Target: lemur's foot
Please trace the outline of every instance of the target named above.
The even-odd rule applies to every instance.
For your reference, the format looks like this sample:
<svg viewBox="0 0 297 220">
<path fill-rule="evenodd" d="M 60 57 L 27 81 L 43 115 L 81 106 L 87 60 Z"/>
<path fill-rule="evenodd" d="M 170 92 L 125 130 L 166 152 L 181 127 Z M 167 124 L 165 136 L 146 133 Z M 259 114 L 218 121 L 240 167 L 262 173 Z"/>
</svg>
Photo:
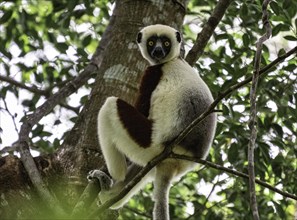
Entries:
<svg viewBox="0 0 297 220">
<path fill-rule="evenodd" d="M 98 179 L 100 184 L 101 190 L 101 191 L 105 191 L 110 189 L 113 184 L 113 181 L 107 174 L 100 170 L 91 170 L 88 174 L 87 179 L 90 181 L 94 179 Z"/>
</svg>

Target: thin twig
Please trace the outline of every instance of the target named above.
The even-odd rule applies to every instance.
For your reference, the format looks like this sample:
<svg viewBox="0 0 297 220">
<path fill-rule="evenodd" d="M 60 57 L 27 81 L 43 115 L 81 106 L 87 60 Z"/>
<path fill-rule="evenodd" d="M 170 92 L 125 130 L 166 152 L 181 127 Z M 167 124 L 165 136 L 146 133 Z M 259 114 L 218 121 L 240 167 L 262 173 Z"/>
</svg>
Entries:
<svg viewBox="0 0 297 220">
<path fill-rule="evenodd" d="M 0 75 L 0 80 L 4 82 L 8 82 L 8 83 L 17 87 L 25 89 L 35 94 L 37 94 L 47 97 L 50 95 L 50 90 L 43 90 L 36 88 L 38 87 L 32 86 L 28 86 L 23 83 L 17 81 L 11 78 L 6 76 Z"/>
<path fill-rule="evenodd" d="M 6 82 L 19 88 L 21 88 L 38 95 L 43 96 L 47 98 L 51 95 L 51 90 L 52 92 L 53 88 L 57 86 L 57 85 L 52 86 L 44 90 L 40 89 L 39 89 L 35 86 L 31 86 L 31 87 L 26 85 L 26 84 L 19 82 L 11 78 L 6 76 L 0 75 L 0 80 L 4 82 Z M 63 102 L 59 104 L 66 109 L 70 110 L 76 113 L 77 115 L 79 112 L 79 108 L 73 107 L 63 103 Z M 66 80 L 65 84 L 67 82 Z"/>
<path fill-rule="evenodd" d="M 15 121 L 16 119 L 15 115 L 12 114 L 9 109 L 7 103 L 5 99 L 2 99 L 2 100 L 4 104 L 5 109 L 4 107 L 3 110 L 4 110 L 8 113 L 11 118 L 12 119 L 15 131 L 18 133 L 18 129 Z M 2 108 L 0 106 L 0 112 Z"/>
<path fill-rule="evenodd" d="M 185 59 L 191 66 L 193 66 L 202 54 L 207 44 L 215 29 L 224 15 L 232 0 L 220 0 L 217 4 L 207 22 L 203 27 L 201 31 L 197 36 L 195 43 L 189 52 Z"/>
<path fill-rule="evenodd" d="M 254 158 L 254 152 L 257 135 L 257 128 L 256 124 L 257 116 L 257 109 L 256 104 L 257 100 L 256 95 L 260 67 L 262 48 L 263 43 L 270 37 L 271 33 L 271 28 L 269 23 L 268 16 L 267 7 L 270 1 L 271 0 L 266 0 L 263 2 L 262 9 L 263 13 L 262 17 L 262 21 L 266 29 L 266 33 L 261 37 L 257 43 L 257 48 L 255 58 L 254 71 L 252 79 L 252 83 L 250 93 L 250 100 L 251 104 L 250 113 L 249 127 L 251 131 L 251 134 L 248 147 L 248 164 L 249 178 L 250 200 L 251 208 L 254 220 L 259 220 L 259 215 L 256 196 L 255 185 L 255 181 Z"/>
<path fill-rule="evenodd" d="M 226 181 L 226 179 L 229 179 L 229 177 L 226 178 L 222 180 L 219 180 L 219 177 L 218 180 L 213 185 L 211 190 L 208 195 L 201 207 L 197 208 L 195 208 L 194 215 L 188 215 L 190 216 L 186 219 L 191 219 L 196 215 L 198 214 L 196 213 L 201 213 L 205 210 L 208 209 L 207 204 L 209 201 L 209 200 L 215 189 L 218 185 Z M 170 155 L 173 156 L 174 158 L 174 155 Z"/>
<path fill-rule="evenodd" d="M 233 175 L 247 179 L 249 179 L 249 175 L 235 170 L 233 169 L 227 168 L 223 166 L 198 158 L 191 157 L 172 153 L 170 156 L 171 158 L 186 160 L 198 163 L 204 165 L 208 167 L 214 168 L 214 169 L 223 171 Z M 255 179 L 255 182 L 260 185 L 273 191 L 285 197 L 293 199 L 297 201 L 297 195 L 292 194 L 287 192 L 285 192 L 273 186 L 272 186 L 265 182 L 258 179 Z"/>
<path fill-rule="evenodd" d="M 126 206 L 122 207 L 126 209 L 130 212 L 132 212 L 138 215 L 138 216 L 142 216 L 148 219 L 152 219 L 152 215 L 146 211 L 142 211 L 135 209 L 137 208 L 132 208 L 128 206 Z"/>
</svg>

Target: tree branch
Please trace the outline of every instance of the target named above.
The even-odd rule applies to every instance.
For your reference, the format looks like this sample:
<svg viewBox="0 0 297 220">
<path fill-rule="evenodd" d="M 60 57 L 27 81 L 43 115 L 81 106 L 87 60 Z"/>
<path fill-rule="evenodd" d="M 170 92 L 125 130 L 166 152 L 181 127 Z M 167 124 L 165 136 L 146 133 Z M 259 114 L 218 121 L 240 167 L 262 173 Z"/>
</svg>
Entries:
<svg viewBox="0 0 297 220">
<path fill-rule="evenodd" d="M 209 18 L 207 22 L 204 26 L 202 30 L 197 36 L 195 43 L 189 52 L 185 59 L 191 66 L 193 66 L 202 54 L 207 44 L 215 29 L 225 13 L 232 0 L 220 0 L 217 4 L 212 14 Z"/>
<path fill-rule="evenodd" d="M 198 214 L 196 213 L 203 213 L 203 211 L 209 208 L 207 205 L 207 204 L 209 201 L 209 200 L 215 189 L 218 185 L 224 182 L 231 177 L 228 177 L 222 180 L 219 180 L 219 177 L 218 180 L 217 179 L 216 183 L 212 183 L 213 185 L 211 190 L 207 196 L 202 206 L 200 207 L 195 208 L 194 213 L 193 215 L 188 215 L 190 216 L 186 219 L 195 219 L 194 216 Z M 175 155 L 170 155 L 173 156 Z"/>
<path fill-rule="evenodd" d="M 33 86 L 31 87 L 26 85 L 11 78 L 6 76 L 0 75 L 0 80 L 6 82 L 10 83 L 11 84 L 20 88 L 22 88 L 27 90 L 33 93 L 41 95 L 48 97 L 50 95 L 50 91 L 48 90 L 43 90 L 36 88 L 38 87 Z"/>
<path fill-rule="evenodd" d="M 55 85 L 49 88 L 44 90 L 40 89 L 36 88 L 38 87 L 32 86 L 33 87 L 28 86 L 23 83 L 17 81 L 11 78 L 6 76 L 0 75 L 0 80 L 8 83 L 17 87 L 20 88 L 27 90 L 33 93 L 38 95 L 45 96 L 46 98 L 50 96 L 51 94 L 52 89 L 56 86 Z M 79 112 L 79 108 L 74 107 L 67 105 L 63 103 L 60 103 L 61 106 L 76 113 L 77 115 Z"/>
<path fill-rule="evenodd" d="M 217 170 L 220 170 L 236 176 L 243 177 L 241 178 L 249 179 L 249 175 L 235 170 L 233 169 L 227 168 L 223 166 L 198 158 L 191 157 L 183 155 L 180 155 L 173 153 L 169 156 L 172 158 L 186 160 L 194 162 L 213 168 Z M 276 188 L 265 182 L 258 179 L 255 179 L 255 182 L 260 185 L 273 191 L 285 197 L 287 197 L 293 199 L 297 201 L 297 195 L 285 192 Z"/>
<path fill-rule="evenodd" d="M 53 108 L 61 102 L 67 97 L 73 93 L 79 88 L 84 85 L 94 72 L 97 71 L 97 64 L 91 63 L 84 69 L 82 73 L 69 82 L 63 87 L 55 94 L 48 98 L 48 99 L 44 104 L 37 108 L 33 114 L 27 116 L 26 121 L 22 124 L 19 136 L 19 141 L 21 159 L 28 174 L 34 186 L 38 192 L 44 200 L 49 205 L 51 209 L 56 211 L 58 214 L 63 213 L 59 206 L 57 201 L 51 194 L 44 183 L 42 179 L 31 154 L 30 153 L 28 141 L 29 141 L 29 135 L 31 131 L 33 126 L 37 124 L 44 116 L 51 112 Z"/>
<path fill-rule="evenodd" d="M 255 58 L 254 71 L 252 79 L 252 83 L 250 93 L 250 100 L 251 104 L 250 113 L 249 127 L 251 131 L 251 133 L 248 148 L 248 168 L 249 176 L 250 202 L 254 220 L 259 220 L 259 216 L 256 196 L 255 185 L 255 181 L 254 158 L 254 152 L 257 135 L 257 128 L 256 124 L 257 116 L 257 109 L 256 104 L 257 100 L 256 95 L 260 67 L 262 48 L 263 43 L 270 37 L 271 33 L 271 28 L 269 23 L 268 16 L 267 7 L 270 1 L 271 0 L 266 0 L 263 2 L 262 9 L 263 13 L 262 17 L 262 21 L 266 29 L 266 33 L 261 37 L 257 43 L 257 48 Z"/>
<path fill-rule="evenodd" d="M 64 213 L 61 209 L 59 203 L 55 197 L 51 194 L 46 186 L 43 181 L 30 152 L 29 145 L 29 135 L 31 131 L 33 126 L 37 124 L 44 116 L 51 112 L 54 107 L 60 103 L 67 97 L 76 91 L 87 82 L 87 80 L 91 78 L 93 74 L 97 72 L 101 65 L 105 51 L 105 49 L 109 43 L 110 39 L 111 32 L 113 25 L 113 20 L 112 18 L 105 31 L 95 52 L 92 57 L 90 62 L 78 76 L 71 80 L 61 87 L 59 91 L 48 98 L 46 102 L 35 110 L 32 114 L 28 115 L 26 119 L 22 125 L 19 134 L 19 138 L 18 143 L 20 150 L 21 160 L 30 179 L 33 185 L 43 201 L 48 204 L 49 208 L 55 212 Z"/>
<path fill-rule="evenodd" d="M 19 141 L 21 159 L 28 174 L 33 184 L 43 199 L 50 205 L 53 210 L 55 210 L 59 207 L 57 202 L 55 198 L 51 195 L 43 181 L 37 168 L 29 149 L 28 140 L 29 142 L 29 135 L 31 131 L 33 126 L 39 122 L 44 116 L 51 112 L 54 107 L 71 94 L 75 92 L 78 88 L 85 84 L 93 72 L 97 70 L 96 66 L 90 63 L 83 72 L 78 76 L 68 83 L 58 92 L 52 96 L 42 105 L 36 109 L 34 113 L 28 116 L 25 121 L 22 125 L 19 135 Z M 62 213 L 61 209 L 58 213 Z"/>
<path fill-rule="evenodd" d="M 98 180 L 98 179 L 95 178 L 90 181 L 80 197 L 77 203 L 73 209 L 73 211 L 71 215 L 71 217 L 76 219 L 83 218 L 86 213 L 87 213 L 88 209 L 93 202 L 96 197 L 101 190 L 100 184 Z"/>
</svg>

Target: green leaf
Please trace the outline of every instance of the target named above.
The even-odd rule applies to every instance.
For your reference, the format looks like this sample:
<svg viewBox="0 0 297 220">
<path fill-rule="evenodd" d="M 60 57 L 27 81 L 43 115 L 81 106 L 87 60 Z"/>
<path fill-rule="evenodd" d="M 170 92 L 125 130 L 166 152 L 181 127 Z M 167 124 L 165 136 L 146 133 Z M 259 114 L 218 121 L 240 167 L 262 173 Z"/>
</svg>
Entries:
<svg viewBox="0 0 297 220">
<path fill-rule="evenodd" d="M 292 72 L 297 69 L 297 65 L 295 64 L 289 64 L 289 65 L 284 67 L 283 69 L 289 72 Z"/>
<path fill-rule="evenodd" d="M 245 33 L 242 38 L 243 39 L 243 43 L 245 47 L 249 47 L 250 42 L 248 34 Z"/>
<path fill-rule="evenodd" d="M 279 50 L 278 53 L 278 57 L 282 56 L 282 55 L 286 54 L 286 52 L 283 48 Z"/>
<path fill-rule="evenodd" d="M 82 104 L 82 105 L 86 103 L 88 101 L 89 97 L 89 95 L 84 95 L 86 96 L 82 96 L 80 100 L 80 104 Z"/>
<path fill-rule="evenodd" d="M 52 135 L 52 133 L 51 132 L 43 131 L 38 135 L 41 137 L 47 137 Z"/>
<path fill-rule="evenodd" d="M 67 7 L 70 12 L 74 11 L 73 10 L 76 6 L 78 2 L 78 0 L 72 0 L 67 2 Z"/>
<path fill-rule="evenodd" d="M 247 5 L 244 3 L 241 8 L 240 13 L 240 14 L 244 15 L 248 15 L 249 13 L 249 11 Z"/>
<path fill-rule="evenodd" d="M 272 31 L 272 36 L 276 36 L 281 30 L 283 25 L 281 24 L 279 24 L 273 28 Z"/>
<path fill-rule="evenodd" d="M 278 135 L 278 137 L 282 138 L 284 133 L 282 128 L 279 124 L 273 123 L 272 126 L 274 130 L 275 130 Z"/>
<path fill-rule="evenodd" d="M 65 43 L 57 43 L 56 46 L 59 51 L 63 53 L 65 53 L 68 48 L 68 45 Z"/>
<path fill-rule="evenodd" d="M 273 10 L 274 14 L 279 15 L 281 10 L 281 9 L 278 4 L 279 3 L 277 3 L 274 1 L 273 0 L 270 4 L 271 9 Z"/>
<path fill-rule="evenodd" d="M 83 47 L 87 47 L 90 43 L 92 39 L 92 37 L 93 36 L 89 35 L 85 37 L 82 42 Z"/>
<path fill-rule="evenodd" d="M 228 37 L 228 34 L 219 34 L 215 36 L 216 41 L 223 40 L 224 39 L 228 39 L 229 35 Z"/>
<path fill-rule="evenodd" d="M 292 4 L 291 0 L 284 0 L 283 3 L 283 9 L 289 9 L 292 5 Z"/>
<path fill-rule="evenodd" d="M 44 126 L 45 125 L 38 124 L 35 129 L 33 129 L 32 133 L 34 137 L 37 136 L 38 136 L 43 132 Z"/>
<path fill-rule="evenodd" d="M 31 107 L 33 105 L 32 100 L 31 100 L 26 99 L 22 101 L 22 105 L 27 107 Z"/>
<path fill-rule="evenodd" d="M 12 54 L 8 51 L 6 50 L 5 45 L 5 40 L 3 40 L 0 44 L 0 53 L 1 53 L 9 59 L 11 59 L 12 58 Z"/>
<path fill-rule="evenodd" d="M 7 10 L 9 11 L 6 11 L 0 19 L 0 24 L 4 24 L 5 23 L 12 17 L 13 11 L 11 10 Z"/>
<path fill-rule="evenodd" d="M 84 49 L 80 48 L 79 47 L 77 51 L 79 55 L 83 58 L 87 58 L 88 56 L 88 55 Z"/>
<path fill-rule="evenodd" d="M 232 164 L 236 163 L 237 161 L 238 163 L 238 149 L 237 144 L 233 144 L 235 143 L 231 144 L 231 145 L 228 152 L 228 161 Z"/>
<path fill-rule="evenodd" d="M 297 38 L 294 36 L 288 35 L 283 37 L 286 38 L 284 39 L 291 41 L 297 41 Z"/>
</svg>

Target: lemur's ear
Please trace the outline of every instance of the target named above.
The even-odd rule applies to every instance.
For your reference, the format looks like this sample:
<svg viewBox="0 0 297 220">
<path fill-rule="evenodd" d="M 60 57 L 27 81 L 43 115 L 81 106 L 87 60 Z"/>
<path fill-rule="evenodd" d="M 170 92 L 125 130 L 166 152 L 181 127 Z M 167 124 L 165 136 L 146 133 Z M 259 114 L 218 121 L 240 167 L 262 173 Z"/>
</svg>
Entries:
<svg viewBox="0 0 297 220">
<path fill-rule="evenodd" d="M 181 34 L 178 32 L 176 32 L 176 38 L 179 43 L 181 42 Z"/>
<path fill-rule="evenodd" d="M 142 37 L 142 33 L 140 31 L 137 36 L 137 43 L 141 43 Z"/>
</svg>

